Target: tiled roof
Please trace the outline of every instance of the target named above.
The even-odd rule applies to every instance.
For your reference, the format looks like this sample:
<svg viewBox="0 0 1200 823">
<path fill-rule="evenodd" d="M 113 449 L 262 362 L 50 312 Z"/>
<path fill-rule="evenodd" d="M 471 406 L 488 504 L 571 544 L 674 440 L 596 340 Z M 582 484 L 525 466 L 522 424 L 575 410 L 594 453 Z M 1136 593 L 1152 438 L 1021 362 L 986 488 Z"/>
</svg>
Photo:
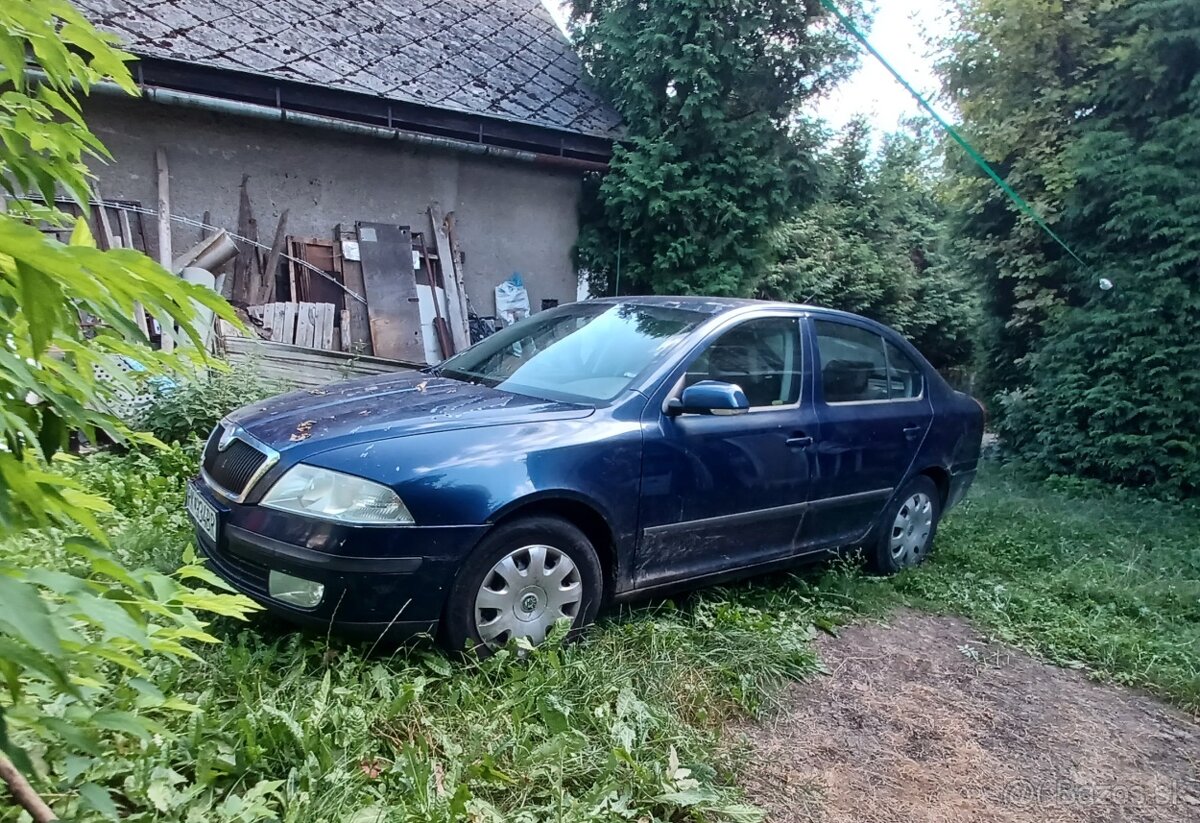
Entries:
<svg viewBox="0 0 1200 823">
<path fill-rule="evenodd" d="M 449 109 L 605 137 L 618 136 L 621 122 L 612 108 L 587 87 L 580 60 L 539 0 L 75 0 L 76 5 L 97 25 L 122 37 L 128 50 L 143 56 L 178 60 Z"/>
</svg>

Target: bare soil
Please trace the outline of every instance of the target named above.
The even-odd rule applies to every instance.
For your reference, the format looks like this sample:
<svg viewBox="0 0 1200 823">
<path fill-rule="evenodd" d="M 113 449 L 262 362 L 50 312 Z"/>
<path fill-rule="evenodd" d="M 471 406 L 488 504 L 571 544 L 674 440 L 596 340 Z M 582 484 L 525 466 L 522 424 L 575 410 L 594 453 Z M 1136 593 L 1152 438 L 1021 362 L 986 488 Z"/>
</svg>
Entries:
<svg viewBox="0 0 1200 823">
<path fill-rule="evenodd" d="M 859 624 L 817 642 L 828 674 L 790 688 L 774 716 L 736 730 L 749 748 L 741 776 L 750 799 L 768 810 L 772 822 L 819 821 L 826 823 L 1028 821 L 1047 822 L 1200 823 L 1200 724 L 1151 697 L 1127 689 L 1090 682 L 1083 672 L 1055 667 L 988 639 L 963 620 L 898 610 L 883 624 Z"/>
</svg>

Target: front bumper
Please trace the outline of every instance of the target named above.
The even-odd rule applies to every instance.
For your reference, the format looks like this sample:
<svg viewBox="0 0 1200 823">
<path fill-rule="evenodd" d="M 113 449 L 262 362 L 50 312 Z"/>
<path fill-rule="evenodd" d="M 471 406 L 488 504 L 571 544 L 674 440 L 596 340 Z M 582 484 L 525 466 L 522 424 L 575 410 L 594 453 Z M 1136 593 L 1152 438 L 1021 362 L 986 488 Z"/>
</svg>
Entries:
<svg viewBox="0 0 1200 823">
<path fill-rule="evenodd" d="M 212 569 L 233 587 L 273 613 L 295 623 L 360 637 L 403 637 L 435 630 L 458 567 L 485 531 L 485 526 L 447 527 L 357 527 L 337 524 L 233 502 L 219 495 L 200 480 L 192 480 L 193 489 L 217 510 L 217 534 L 215 542 L 198 526 L 195 531 L 196 543 Z M 267 585 L 271 570 L 322 584 L 325 590 L 319 603 L 309 610 L 273 599 Z"/>
</svg>

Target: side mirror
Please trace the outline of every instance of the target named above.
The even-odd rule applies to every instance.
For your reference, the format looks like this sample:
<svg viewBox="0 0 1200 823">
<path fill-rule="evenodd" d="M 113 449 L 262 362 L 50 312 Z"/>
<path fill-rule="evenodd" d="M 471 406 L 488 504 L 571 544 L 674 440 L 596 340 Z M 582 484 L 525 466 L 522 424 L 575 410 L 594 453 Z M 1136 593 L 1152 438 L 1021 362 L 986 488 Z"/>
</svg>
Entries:
<svg viewBox="0 0 1200 823">
<path fill-rule="evenodd" d="M 750 405 L 747 397 L 741 388 L 735 384 L 706 380 L 692 385 L 684 389 L 680 398 L 670 400 L 667 405 L 667 414 L 674 416 L 682 414 L 721 415 L 734 415 L 748 412 Z"/>
</svg>

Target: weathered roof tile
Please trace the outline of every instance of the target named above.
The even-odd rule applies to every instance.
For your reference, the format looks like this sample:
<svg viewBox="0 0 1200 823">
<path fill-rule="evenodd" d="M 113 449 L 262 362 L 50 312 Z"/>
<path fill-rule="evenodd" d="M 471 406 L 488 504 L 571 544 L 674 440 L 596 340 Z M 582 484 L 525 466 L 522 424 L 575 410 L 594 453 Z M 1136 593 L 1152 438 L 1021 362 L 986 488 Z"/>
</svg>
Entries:
<svg viewBox="0 0 1200 823">
<path fill-rule="evenodd" d="M 187 60 L 210 66 L 257 73 L 466 112 L 500 117 L 585 134 L 613 137 L 620 135 L 620 117 L 588 87 L 578 58 L 539 0 L 377 0 L 373 4 L 350 0 L 74 0 L 95 24 L 122 37 L 130 50 L 143 56 Z"/>
</svg>

